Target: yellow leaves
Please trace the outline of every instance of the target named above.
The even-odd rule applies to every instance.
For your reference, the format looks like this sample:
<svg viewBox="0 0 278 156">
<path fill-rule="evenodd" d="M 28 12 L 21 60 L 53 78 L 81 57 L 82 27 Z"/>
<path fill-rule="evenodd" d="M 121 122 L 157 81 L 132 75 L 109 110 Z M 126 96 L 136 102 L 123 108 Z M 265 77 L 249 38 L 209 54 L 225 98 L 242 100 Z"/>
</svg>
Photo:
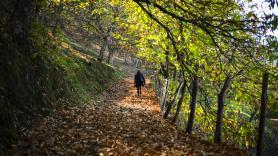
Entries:
<svg viewBox="0 0 278 156">
<path fill-rule="evenodd" d="M 83 9 L 89 6 L 90 2 L 86 1 L 88 2 L 81 2 L 79 5 L 80 8 Z"/>
<path fill-rule="evenodd" d="M 63 0 L 51 0 L 56 3 L 59 3 Z"/>
<path fill-rule="evenodd" d="M 199 66 L 203 66 L 202 65 L 206 67 L 207 65 L 207 63 L 205 59 L 198 59 L 198 62 Z"/>
<path fill-rule="evenodd" d="M 121 0 L 111 0 L 111 3 L 115 5 L 119 5 L 121 2 Z"/>
</svg>

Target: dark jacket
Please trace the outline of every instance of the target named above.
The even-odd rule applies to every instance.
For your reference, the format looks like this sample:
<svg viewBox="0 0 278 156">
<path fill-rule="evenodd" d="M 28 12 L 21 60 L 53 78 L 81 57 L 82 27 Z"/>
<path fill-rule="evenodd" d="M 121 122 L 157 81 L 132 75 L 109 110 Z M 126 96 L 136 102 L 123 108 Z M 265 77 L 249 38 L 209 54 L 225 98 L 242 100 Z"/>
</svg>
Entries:
<svg viewBox="0 0 278 156">
<path fill-rule="evenodd" d="M 138 72 L 135 76 L 134 82 L 135 86 L 140 86 L 145 85 L 145 79 L 142 73 L 138 74 Z"/>
</svg>

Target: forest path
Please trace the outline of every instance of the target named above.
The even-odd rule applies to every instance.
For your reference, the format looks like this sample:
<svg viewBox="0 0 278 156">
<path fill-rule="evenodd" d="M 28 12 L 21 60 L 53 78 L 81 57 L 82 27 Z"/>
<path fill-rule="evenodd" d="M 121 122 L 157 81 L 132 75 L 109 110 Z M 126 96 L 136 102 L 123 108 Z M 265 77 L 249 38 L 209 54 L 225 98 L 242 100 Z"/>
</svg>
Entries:
<svg viewBox="0 0 278 156">
<path fill-rule="evenodd" d="M 57 111 L 54 116 L 40 119 L 34 127 L 26 132 L 24 137 L 13 147 L 9 155 L 27 154 L 25 155 L 101 155 L 157 155 L 209 155 L 213 156 L 218 155 L 245 155 L 241 151 L 225 146 L 218 146 L 189 136 L 174 126 L 169 122 L 162 119 L 159 110 L 159 105 L 156 99 L 155 93 L 151 87 L 150 81 L 148 79 L 142 90 L 142 96 L 138 97 L 133 84 L 133 75 L 129 73 L 129 76 L 121 80 L 105 92 L 96 100 L 95 99 L 89 104 L 83 107 L 72 107 Z M 130 73 L 135 73 L 136 69 L 129 70 Z"/>
</svg>

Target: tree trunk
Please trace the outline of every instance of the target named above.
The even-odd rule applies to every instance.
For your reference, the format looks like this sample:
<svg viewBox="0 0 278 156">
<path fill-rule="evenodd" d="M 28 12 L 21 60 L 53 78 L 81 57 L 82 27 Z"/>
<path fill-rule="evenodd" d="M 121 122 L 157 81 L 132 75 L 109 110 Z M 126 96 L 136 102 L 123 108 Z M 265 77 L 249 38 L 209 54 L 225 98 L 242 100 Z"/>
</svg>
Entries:
<svg viewBox="0 0 278 156">
<path fill-rule="evenodd" d="M 103 42 L 99 53 L 98 60 L 100 62 L 102 62 L 104 58 L 104 54 L 107 46 L 108 40 L 107 42 L 107 38 L 106 35 L 103 39 Z"/>
<path fill-rule="evenodd" d="M 197 75 L 194 75 L 193 82 L 191 97 L 190 110 L 190 114 L 188 119 L 188 123 L 186 131 L 187 133 L 192 134 L 193 125 L 195 118 L 195 112 L 197 99 L 198 87 L 198 79 Z"/>
<path fill-rule="evenodd" d="M 34 107 L 42 102 L 41 90 L 41 86 L 38 85 L 36 77 L 39 73 L 35 71 L 41 68 L 34 68 L 34 66 L 38 65 L 31 56 L 36 51 L 35 44 L 33 44 L 31 39 L 32 23 L 36 17 L 39 8 L 37 5 L 38 2 L 33 0 L 1 0 L 0 5 L 0 76 L 0 124 L 1 122 L 0 131 L 0 153 L 5 153 L 6 147 L 10 147 L 10 144 L 15 140 L 19 133 L 19 132 L 23 125 L 27 127 L 28 123 L 30 127 L 30 119 L 36 115 L 34 111 L 27 111 L 31 108 L 34 110 L 38 110 Z"/>
<path fill-rule="evenodd" d="M 108 49 L 108 54 L 107 63 L 112 64 L 113 64 L 113 59 L 114 53 L 116 49 L 116 44 L 114 40 L 110 37 L 107 39 Z"/>
<path fill-rule="evenodd" d="M 168 80 L 169 78 L 169 63 L 170 65 L 169 58 L 169 51 L 168 50 L 165 52 L 166 56 L 166 60 L 165 64 L 166 68 L 166 74 L 165 75 Z"/>
<path fill-rule="evenodd" d="M 222 130 L 223 118 L 223 114 L 225 99 L 226 93 L 230 85 L 231 80 L 230 76 L 227 76 L 225 80 L 224 84 L 219 94 L 218 95 L 218 106 L 217 115 L 216 128 L 214 136 L 214 142 L 218 144 L 222 143 L 221 142 L 222 136 Z"/>
<path fill-rule="evenodd" d="M 113 56 L 114 52 L 112 48 L 111 49 L 109 45 L 108 48 L 109 51 L 108 54 L 107 63 L 111 64 L 110 63 Z"/>
<path fill-rule="evenodd" d="M 30 41 L 28 38 L 30 33 L 32 20 L 33 20 L 35 15 L 36 15 L 36 3 L 31 0 L 19 0 L 15 1 L 10 1 L 12 2 L 5 1 L 1 2 L 7 5 L 14 6 L 13 8 L 10 8 L 12 12 L 7 14 L 10 16 L 9 20 L 5 20 L 3 21 L 7 23 L 2 23 L 4 27 L 5 28 L 0 30 L 1 31 L 8 31 L 9 34 L 5 34 L 6 36 L 4 36 L 3 35 L 3 40 L 6 41 L 5 37 L 10 38 L 12 38 L 14 42 L 18 44 L 24 49 L 29 52 L 28 46 L 30 45 L 29 41 Z M 1 32 L 1 36 L 2 34 L 4 32 Z M 9 6 L 5 7 L 9 8 Z M 0 20 L 2 20 L 1 16 Z M 28 47 L 27 48 L 27 49 L 24 48 Z"/>
<path fill-rule="evenodd" d="M 165 112 L 163 116 L 163 117 L 165 120 L 168 116 L 172 107 L 176 100 L 177 96 L 179 93 L 179 91 L 182 85 L 182 81 L 181 84 L 180 82 L 175 92 L 175 94 L 173 100 L 168 104 Z"/>
<path fill-rule="evenodd" d="M 166 83 L 164 93 L 162 97 L 161 108 L 161 112 L 163 112 L 164 108 L 167 98 L 168 91 L 170 80 L 168 79 L 166 79 Z"/>
<path fill-rule="evenodd" d="M 128 62 L 128 54 L 126 52 L 124 55 L 124 63 L 127 64 Z"/>
<path fill-rule="evenodd" d="M 180 111 L 181 106 L 184 98 L 186 85 L 186 84 L 185 80 L 181 89 L 181 96 L 178 102 L 176 112 L 172 122 L 176 122 L 178 115 Z"/>
<path fill-rule="evenodd" d="M 136 66 L 135 64 L 136 68 L 138 68 L 139 63 L 139 59 L 136 59 Z"/>
<path fill-rule="evenodd" d="M 257 156 L 261 156 L 262 154 L 263 145 L 264 133 L 265 121 L 265 117 L 267 105 L 268 95 L 267 96 L 268 79 L 269 75 L 266 71 L 263 75 L 262 86 L 261 100 L 260 115 L 260 119 L 258 131 L 258 135 L 257 152 Z"/>
</svg>

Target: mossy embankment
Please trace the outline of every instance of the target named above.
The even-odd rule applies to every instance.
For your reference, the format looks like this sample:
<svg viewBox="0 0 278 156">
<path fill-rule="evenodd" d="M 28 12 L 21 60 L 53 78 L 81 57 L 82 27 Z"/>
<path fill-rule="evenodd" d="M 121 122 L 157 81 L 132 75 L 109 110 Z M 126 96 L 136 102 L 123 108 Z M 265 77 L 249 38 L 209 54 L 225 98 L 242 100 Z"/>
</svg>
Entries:
<svg viewBox="0 0 278 156">
<path fill-rule="evenodd" d="M 6 48 L 2 56 L 1 61 L 3 64 L 1 72 L 0 85 L 0 139 L 0 150 L 17 138 L 20 131 L 27 127 L 32 125 L 33 121 L 39 116 L 51 113 L 53 109 L 60 107 L 72 105 L 82 105 L 88 103 L 89 100 L 93 99 L 103 91 L 118 80 L 122 75 L 120 71 L 113 67 L 107 64 L 98 62 L 95 57 L 93 51 L 91 54 L 90 49 L 79 47 L 74 47 L 66 37 L 61 33 L 54 35 L 41 25 L 37 23 L 33 23 L 29 41 L 32 45 L 27 47 L 28 50 L 22 48 L 22 45 L 16 43 L 12 40 L 6 40 L 7 45 L 1 45 L 1 47 Z M 32 51 L 27 54 L 25 51 Z"/>
</svg>

